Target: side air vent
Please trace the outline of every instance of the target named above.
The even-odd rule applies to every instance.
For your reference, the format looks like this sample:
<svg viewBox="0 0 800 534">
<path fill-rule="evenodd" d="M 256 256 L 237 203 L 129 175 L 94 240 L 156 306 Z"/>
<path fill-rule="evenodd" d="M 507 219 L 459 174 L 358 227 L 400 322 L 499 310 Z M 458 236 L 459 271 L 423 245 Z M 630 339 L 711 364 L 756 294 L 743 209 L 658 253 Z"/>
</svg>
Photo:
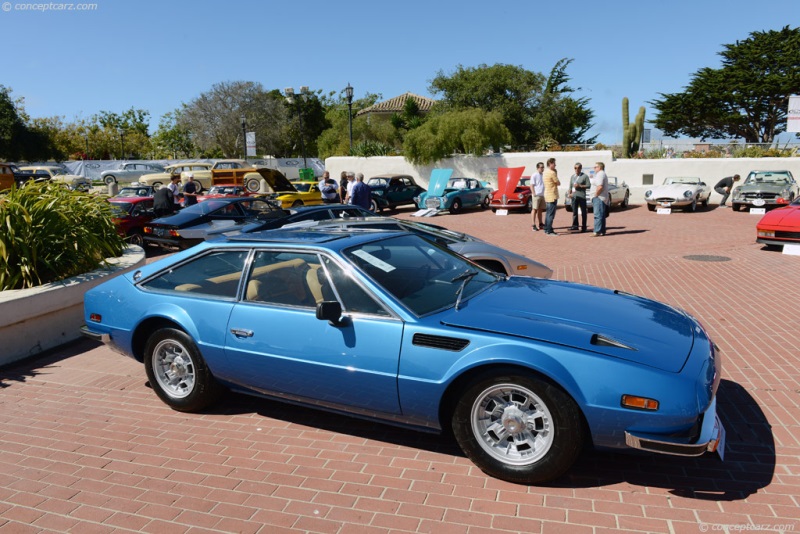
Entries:
<svg viewBox="0 0 800 534">
<path fill-rule="evenodd" d="M 620 342 L 615 340 L 598 334 L 594 334 L 591 339 L 591 344 L 598 346 L 608 346 L 620 348 L 630 350 L 637 350 L 632 347 L 626 345 Z"/>
<path fill-rule="evenodd" d="M 457 352 L 462 350 L 470 344 L 470 341 L 463 339 L 416 333 L 413 337 L 412 344 L 418 346 L 423 346 L 438 349 Z"/>
</svg>

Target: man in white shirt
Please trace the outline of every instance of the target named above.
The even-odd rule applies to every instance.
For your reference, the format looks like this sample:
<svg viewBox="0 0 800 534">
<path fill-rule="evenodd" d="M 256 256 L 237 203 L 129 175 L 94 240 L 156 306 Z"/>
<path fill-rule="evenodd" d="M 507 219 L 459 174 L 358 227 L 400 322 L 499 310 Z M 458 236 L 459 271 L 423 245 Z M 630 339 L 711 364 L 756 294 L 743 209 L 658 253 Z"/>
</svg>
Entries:
<svg viewBox="0 0 800 534">
<path fill-rule="evenodd" d="M 595 174 L 590 179 L 591 186 L 594 190 L 594 196 L 592 202 L 594 217 L 594 231 L 593 236 L 603 236 L 606 232 L 606 220 L 609 200 L 608 193 L 608 179 L 604 169 L 605 169 L 604 163 L 599 162 L 595 164 Z"/>
<path fill-rule="evenodd" d="M 532 196 L 531 200 L 532 204 L 532 230 L 536 231 L 544 227 L 543 214 L 545 209 L 543 173 L 544 165 L 542 162 L 538 162 L 536 166 L 537 171 L 531 176 L 530 185 Z"/>
</svg>

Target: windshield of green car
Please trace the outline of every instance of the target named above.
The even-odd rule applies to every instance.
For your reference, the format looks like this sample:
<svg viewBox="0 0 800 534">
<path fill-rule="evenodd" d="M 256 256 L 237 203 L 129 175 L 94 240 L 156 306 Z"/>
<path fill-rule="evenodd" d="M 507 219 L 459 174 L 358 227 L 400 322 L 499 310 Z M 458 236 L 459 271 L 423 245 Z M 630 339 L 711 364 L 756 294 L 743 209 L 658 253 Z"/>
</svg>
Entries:
<svg viewBox="0 0 800 534">
<path fill-rule="evenodd" d="M 343 254 L 372 280 L 416 315 L 421 316 L 454 306 L 459 297 L 462 302 L 496 283 L 500 277 L 485 270 L 448 250 L 416 235 L 403 235 L 366 243 L 347 249 Z"/>
<path fill-rule="evenodd" d="M 748 176 L 744 184 L 745 185 L 768 183 L 774 183 L 779 184 L 788 183 L 789 181 L 788 173 L 784 172 L 751 172 Z"/>
</svg>

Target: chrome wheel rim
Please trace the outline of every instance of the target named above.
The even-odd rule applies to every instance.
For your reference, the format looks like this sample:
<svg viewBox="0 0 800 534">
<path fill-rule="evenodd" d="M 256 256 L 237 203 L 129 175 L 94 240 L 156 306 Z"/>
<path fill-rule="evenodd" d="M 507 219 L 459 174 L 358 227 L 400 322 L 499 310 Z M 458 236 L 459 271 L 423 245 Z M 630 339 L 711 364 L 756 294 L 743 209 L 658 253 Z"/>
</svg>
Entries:
<svg viewBox="0 0 800 534">
<path fill-rule="evenodd" d="M 154 349 L 152 359 L 154 374 L 159 386 L 170 396 L 177 399 L 184 398 L 191 394 L 196 384 L 196 377 L 195 364 L 188 350 L 180 343 L 172 339 L 167 339 L 158 343 Z"/>
<path fill-rule="evenodd" d="M 476 399 L 472 407 L 470 421 L 473 433 L 481 447 L 493 458 L 505 464 L 518 466 L 532 464 L 541 460 L 551 448 L 554 438 L 553 418 L 550 411 L 542 399 L 530 390 L 515 384 L 497 384 L 483 391 Z"/>
</svg>

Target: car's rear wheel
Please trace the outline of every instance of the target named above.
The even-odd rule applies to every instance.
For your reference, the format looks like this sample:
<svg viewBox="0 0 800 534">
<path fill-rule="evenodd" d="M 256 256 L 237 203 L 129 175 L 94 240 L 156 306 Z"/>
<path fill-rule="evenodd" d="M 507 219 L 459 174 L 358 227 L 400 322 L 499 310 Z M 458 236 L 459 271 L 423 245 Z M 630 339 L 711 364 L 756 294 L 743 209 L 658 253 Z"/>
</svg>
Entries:
<svg viewBox="0 0 800 534">
<path fill-rule="evenodd" d="M 583 424 L 579 409 L 571 397 L 552 383 L 532 375 L 498 372 L 482 376 L 466 387 L 455 407 L 452 419 L 452 431 L 458 443 L 467 456 L 480 468 L 489 475 L 515 483 L 528 484 L 544 483 L 560 476 L 574 463 L 583 445 L 584 437 Z"/>
<path fill-rule="evenodd" d="M 460 199 L 456 198 L 453 202 L 453 203 L 449 211 L 450 211 L 451 214 L 456 214 L 462 211 L 462 203 Z"/>
<path fill-rule="evenodd" d="M 111 175 L 107 175 L 104 179 L 105 184 L 109 185 L 117 182 L 115 176 Z"/>
<path fill-rule="evenodd" d="M 162 185 L 162 183 L 160 182 L 154 182 L 152 185 L 152 186 L 154 190 L 158 190 Z"/>
<path fill-rule="evenodd" d="M 128 235 L 128 242 L 133 245 L 138 245 L 136 246 L 144 247 L 144 235 L 140 229 L 135 229 L 130 231 Z"/>
<path fill-rule="evenodd" d="M 191 337 L 184 332 L 173 328 L 165 328 L 155 332 L 147 341 L 144 358 L 145 369 L 151 386 L 162 401 L 175 410 L 189 412 L 202 410 L 215 402 L 219 396 L 221 388 L 210 372 Z"/>
</svg>

